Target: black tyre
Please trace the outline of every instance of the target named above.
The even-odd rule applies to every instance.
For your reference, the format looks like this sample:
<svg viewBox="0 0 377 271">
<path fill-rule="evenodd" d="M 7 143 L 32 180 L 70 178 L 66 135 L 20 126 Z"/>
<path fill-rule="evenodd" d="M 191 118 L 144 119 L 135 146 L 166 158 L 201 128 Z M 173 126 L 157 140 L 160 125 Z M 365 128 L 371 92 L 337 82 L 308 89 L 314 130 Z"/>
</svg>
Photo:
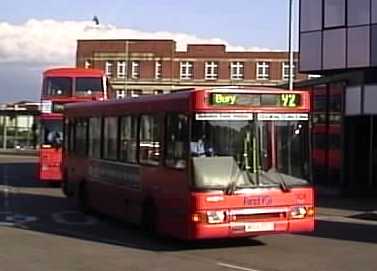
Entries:
<svg viewBox="0 0 377 271">
<path fill-rule="evenodd" d="M 149 202 L 145 204 L 144 205 L 143 210 L 142 221 L 141 225 L 143 230 L 147 232 L 148 234 L 155 235 L 157 231 L 156 224 L 157 219 L 156 221 L 157 216 L 156 209 L 153 203 Z"/>
<path fill-rule="evenodd" d="M 87 189 L 85 183 L 86 182 L 82 182 L 79 187 L 78 200 L 78 204 L 80 211 L 84 213 L 88 213 L 90 212 L 90 208 L 88 202 L 88 194 Z"/>
</svg>

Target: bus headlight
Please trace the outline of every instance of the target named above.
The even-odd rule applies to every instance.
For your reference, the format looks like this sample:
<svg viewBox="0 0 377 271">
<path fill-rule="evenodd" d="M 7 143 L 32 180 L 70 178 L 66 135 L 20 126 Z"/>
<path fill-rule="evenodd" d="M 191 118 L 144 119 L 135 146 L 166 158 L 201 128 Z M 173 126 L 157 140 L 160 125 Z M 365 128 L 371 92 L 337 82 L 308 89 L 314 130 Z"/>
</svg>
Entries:
<svg viewBox="0 0 377 271">
<path fill-rule="evenodd" d="M 307 215 L 307 209 L 304 207 L 293 207 L 292 209 L 291 207 L 290 214 L 290 218 L 294 219 L 298 219 L 303 218 Z"/>
<path fill-rule="evenodd" d="M 223 223 L 225 221 L 225 217 L 226 217 L 225 211 L 207 211 L 207 220 L 209 224 L 214 224 Z"/>
</svg>

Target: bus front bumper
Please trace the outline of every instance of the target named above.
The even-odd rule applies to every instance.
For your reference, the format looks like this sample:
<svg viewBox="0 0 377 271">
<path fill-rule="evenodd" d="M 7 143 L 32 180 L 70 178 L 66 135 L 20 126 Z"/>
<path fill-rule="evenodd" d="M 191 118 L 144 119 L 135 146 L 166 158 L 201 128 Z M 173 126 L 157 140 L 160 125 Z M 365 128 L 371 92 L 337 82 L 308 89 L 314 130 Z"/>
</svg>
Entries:
<svg viewBox="0 0 377 271">
<path fill-rule="evenodd" d="M 305 218 L 301 219 L 280 221 L 269 221 L 247 222 L 233 222 L 218 224 L 192 224 L 190 233 L 190 239 L 194 240 L 199 239 L 233 238 L 246 237 L 253 237 L 262 235 L 282 233 L 312 232 L 314 229 L 314 218 Z"/>
</svg>

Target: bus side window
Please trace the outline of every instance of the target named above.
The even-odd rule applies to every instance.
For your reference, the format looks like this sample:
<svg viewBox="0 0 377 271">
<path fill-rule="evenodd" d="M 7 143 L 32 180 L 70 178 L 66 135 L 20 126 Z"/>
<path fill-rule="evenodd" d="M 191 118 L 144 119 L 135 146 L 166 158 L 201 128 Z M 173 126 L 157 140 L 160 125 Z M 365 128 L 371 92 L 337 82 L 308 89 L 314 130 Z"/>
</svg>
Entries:
<svg viewBox="0 0 377 271">
<path fill-rule="evenodd" d="M 120 160 L 124 162 L 137 163 L 137 116 L 122 116 L 120 122 Z"/>
<path fill-rule="evenodd" d="M 97 117 L 94 117 L 89 119 L 89 129 L 88 140 L 89 142 L 88 147 L 88 151 L 89 157 L 96 158 L 101 158 L 101 122 L 102 122 L 101 118 Z"/>
<path fill-rule="evenodd" d="M 166 150 L 165 163 L 167 166 L 181 169 L 186 168 L 187 154 L 188 132 L 188 117 L 182 114 L 168 114 L 166 118 Z"/>
<path fill-rule="evenodd" d="M 116 117 L 105 117 L 104 120 L 104 126 L 103 135 L 104 139 L 103 144 L 103 158 L 109 160 L 116 160 L 118 159 L 117 154 L 118 156 L 118 145 L 117 147 L 118 139 L 118 118 Z"/>
<path fill-rule="evenodd" d="M 161 126 L 159 121 L 159 117 L 155 115 L 142 115 L 140 119 L 140 132 L 139 151 L 139 155 L 140 163 L 152 165 L 160 165 L 161 143 L 161 132 L 160 128 Z"/>
<path fill-rule="evenodd" d="M 78 155 L 82 156 L 86 156 L 87 154 L 87 143 L 86 145 L 87 139 L 87 125 L 88 125 L 87 121 L 82 119 L 83 120 L 80 120 L 76 121 L 75 126 L 75 153 Z"/>
</svg>

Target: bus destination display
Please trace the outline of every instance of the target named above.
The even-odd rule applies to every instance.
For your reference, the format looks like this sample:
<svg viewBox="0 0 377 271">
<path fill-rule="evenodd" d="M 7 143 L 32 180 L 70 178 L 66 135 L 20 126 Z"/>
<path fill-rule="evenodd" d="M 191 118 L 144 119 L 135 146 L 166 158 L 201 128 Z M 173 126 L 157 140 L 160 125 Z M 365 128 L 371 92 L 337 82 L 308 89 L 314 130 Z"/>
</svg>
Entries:
<svg viewBox="0 0 377 271">
<path fill-rule="evenodd" d="M 220 106 L 252 106 L 259 107 L 257 106 L 274 107 L 282 107 L 291 108 L 300 107 L 301 103 L 300 95 L 296 93 L 289 93 L 267 94 L 252 94 L 230 93 L 211 93 L 210 101 L 211 105 Z"/>
</svg>

